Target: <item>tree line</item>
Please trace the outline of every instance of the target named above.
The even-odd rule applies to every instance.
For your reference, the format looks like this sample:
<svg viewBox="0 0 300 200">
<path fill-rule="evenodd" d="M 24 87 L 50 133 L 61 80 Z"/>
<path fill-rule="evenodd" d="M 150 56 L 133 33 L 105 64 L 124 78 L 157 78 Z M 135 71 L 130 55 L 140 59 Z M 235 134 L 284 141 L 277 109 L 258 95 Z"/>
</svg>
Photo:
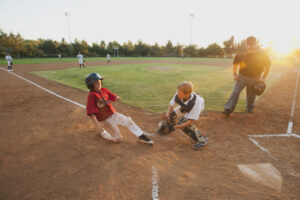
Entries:
<svg viewBox="0 0 300 200">
<path fill-rule="evenodd" d="M 238 52 L 244 49 L 246 44 L 245 40 L 238 42 L 234 41 L 234 36 L 223 42 L 221 47 L 218 43 L 212 43 L 205 48 L 203 47 L 199 47 L 195 44 L 187 45 L 178 44 L 174 45 L 170 40 L 164 45 L 160 45 L 156 43 L 152 45 L 147 44 L 139 40 L 135 43 L 128 41 L 121 44 L 116 41 L 108 42 L 108 44 L 103 40 L 99 43 L 93 42 L 91 46 L 84 40 L 75 39 L 74 43 L 69 43 L 63 38 L 60 42 L 50 39 L 26 40 L 20 34 L 6 33 L 0 29 L 0 56 L 3 56 L 8 53 L 15 57 L 23 58 L 30 57 L 57 57 L 58 53 L 65 57 L 72 57 L 76 55 L 80 52 L 87 56 L 104 56 L 108 53 L 113 56 L 118 54 L 119 56 L 130 57 L 150 56 L 153 57 L 207 57 L 230 58 Z"/>
</svg>

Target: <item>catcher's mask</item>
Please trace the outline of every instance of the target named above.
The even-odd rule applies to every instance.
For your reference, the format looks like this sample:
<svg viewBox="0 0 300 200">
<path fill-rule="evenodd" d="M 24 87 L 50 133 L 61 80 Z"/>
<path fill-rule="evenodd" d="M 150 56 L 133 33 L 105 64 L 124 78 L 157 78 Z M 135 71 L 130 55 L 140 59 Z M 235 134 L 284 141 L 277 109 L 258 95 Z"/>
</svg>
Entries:
<svg viewBox="0 0 300 200">
<path fill-rule="evenodd" d="M 93 90 L 94 86 L 94 82 L 100 80 L 102 81 L 104 78 L 100 75 L 97 73 L 93 73 L 95 72 L 88 74 L 85 79 L 86 84 L 88 88 L 88 89 Z"/>
<path fill-rule="evenodd" d="M 259 81 L 256 82 L 254 86 L 255 93 L 258 97 L 259 96 L 265 91 L 266 85 L 264 82 L 259 80 Z"/>
</svg>

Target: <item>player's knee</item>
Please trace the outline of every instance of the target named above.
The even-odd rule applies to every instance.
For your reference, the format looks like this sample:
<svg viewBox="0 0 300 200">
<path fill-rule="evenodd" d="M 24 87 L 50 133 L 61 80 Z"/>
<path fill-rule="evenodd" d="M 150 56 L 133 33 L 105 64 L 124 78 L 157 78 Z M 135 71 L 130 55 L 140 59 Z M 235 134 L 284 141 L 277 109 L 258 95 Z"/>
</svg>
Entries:
<svg viewBox="0 0 300 200">
<path fill-rule="evenodd" d="M 127 117 L 127 122 L 128 126 L 130 126 L 134 125 L 134 123 L 131 117 Z"/>
</svg>

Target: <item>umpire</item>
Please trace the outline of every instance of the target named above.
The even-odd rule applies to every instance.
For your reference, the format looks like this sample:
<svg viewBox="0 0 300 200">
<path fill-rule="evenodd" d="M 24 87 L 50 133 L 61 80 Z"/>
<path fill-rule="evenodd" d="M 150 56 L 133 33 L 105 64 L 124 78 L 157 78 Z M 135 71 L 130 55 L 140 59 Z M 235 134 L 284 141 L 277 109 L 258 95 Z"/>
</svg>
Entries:
<svg viewBox="0 0 300 200">
<path fill-rule="evenodd" d="M 224 107 L 224 113 L 227 117 L 233 112 L 238 101 L 241 92 L 246 86 L 247 100 L 247 112 L 251 114 L 253 107 L 254 109 L 254 104 L 256 96 L 254 86 L 257 81 L 262 81 L 264 82 L 270 70 L 271 63 L 270 59 L 267 54 L 263 51 L 259 49 L 257 45 L 256 38 L 251 36 L 246 39 L 246 51 L 243 53 L 238 53 L 235 57 L 233 64 L 233 75 L 236 82 L 231 95 Z M 237 69 L 239 65 L 239 72 L 237 75 Z"/>
</svg>

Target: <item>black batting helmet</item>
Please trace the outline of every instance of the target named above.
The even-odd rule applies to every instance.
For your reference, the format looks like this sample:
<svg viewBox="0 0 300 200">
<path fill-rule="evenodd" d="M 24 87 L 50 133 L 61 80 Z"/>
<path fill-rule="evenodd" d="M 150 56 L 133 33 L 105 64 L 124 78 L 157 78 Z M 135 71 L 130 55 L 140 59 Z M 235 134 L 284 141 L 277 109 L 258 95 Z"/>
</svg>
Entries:
<svg viewBox="0 0 300 200">
<path fill-rule="evenodd" d="M 97 73 L 93 73 L 95 72 L 88 74 L 85 79 L 86 84 L 88 88 L 88 89 L 93 90 L 94 86 L 94 82 L 99 80 L 103 80 L 104 78 L 100 75 Z"/>
</svg>

